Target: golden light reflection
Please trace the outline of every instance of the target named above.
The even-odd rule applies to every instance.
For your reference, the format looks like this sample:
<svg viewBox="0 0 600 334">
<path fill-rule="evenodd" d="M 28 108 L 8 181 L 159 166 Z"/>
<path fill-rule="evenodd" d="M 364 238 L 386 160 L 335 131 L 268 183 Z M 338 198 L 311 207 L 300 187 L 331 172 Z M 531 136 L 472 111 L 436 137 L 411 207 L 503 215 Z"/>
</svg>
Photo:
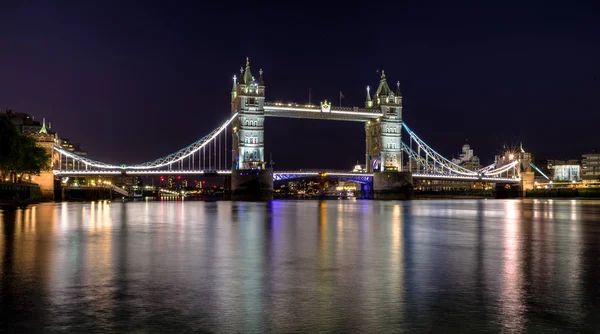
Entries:
<svg viewBox="0 0 600 334">
<path fill-rule="evenodd" d="M 516 201 L 507 201 L 505 205 L 505 217 L 503 245 L 504 250 L 503 259 L 503 277 L 501 295 L 501 309 L 502 317 L 501 322 L 505 329 L 511 332 L 519 332 L 523 330 L 525 312 L 522 270 L 520 263 L 519 214 L 519 203 Z"/>
<path fill-rule="evenodd" d="M 328 230 L 327 205 L 325 201 L 320 201 L 318 209 L 319 213 L 319 218 L 318 222 L 319 226 L 319 257 L 318 261 L 319 269 L 317 279 L 317 294 L 319 301 L 319 306 L 318 314 L 327 314 L 331 312 L 333 305 L 333 286 L 332 288 L 333 280 L 330 275 L 330 271 L 332 264 L 329 246 Z"/>
<path fill-rule="evenodd" d="M 344 208 L 343 201 L 337 201 L 336 224 L 336 241 L 337 249 L 336 254 L 339 258 L 343 255 L 344 247 L 344 235 L 345 231 L 344 226 Z"/>
<path fill-rule="evenodd" d="M 403 284 L 404 280 L 404 263 L 403 234 L 403 222 L 402 209 L 400 205 L 396 204 L 393 208 L 392 231 L 391 235 L 392 239 L 390 250 L 391 283 L 390 296 L 393 296 L 391 300 L 398 301 L 403 300 L 404 290 Z M 404 311 L 403 313 L 397 315 L 400 317 L 404 315 Z"/>
<path fill-rule="evenodd" d="M 320 247 L 321 255 L 323 255 L 323 251 L 326 250 L 327 244 L 327 220 L 326 205 L 325 201 L 320 201 L 319 204 L 319 232 Z"/>
</svg>

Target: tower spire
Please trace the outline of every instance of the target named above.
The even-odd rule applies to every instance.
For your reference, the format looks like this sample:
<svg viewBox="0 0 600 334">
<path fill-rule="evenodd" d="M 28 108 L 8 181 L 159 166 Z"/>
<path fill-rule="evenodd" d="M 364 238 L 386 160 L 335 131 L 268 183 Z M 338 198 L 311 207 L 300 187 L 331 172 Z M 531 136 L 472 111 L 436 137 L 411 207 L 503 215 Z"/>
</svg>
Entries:
<svg viewBox="0 0 600 334">
<path fill-rule="evenodd" d="M 250 68 L 249 58 L 247 56 L 246 59 L 246 66 L 245 71 L 243 77 L 244 82 L 246 85 L 250 85 L 253 81 L 253 77 L 251 73 Z"/>
<path fill-rule="evenodd" d="M 400 81 L 397 81 L 397 87 L 396 96 L 401 96 L 400 83 Z"/>
<path fill-rule="evenodd" d="M 48 132 L 46 128 L 45 119 L 44 117 L 43 119 L 43 123 L 42 127 L 39 132 L 39 133 L 48 134 Z"/>
</svg>

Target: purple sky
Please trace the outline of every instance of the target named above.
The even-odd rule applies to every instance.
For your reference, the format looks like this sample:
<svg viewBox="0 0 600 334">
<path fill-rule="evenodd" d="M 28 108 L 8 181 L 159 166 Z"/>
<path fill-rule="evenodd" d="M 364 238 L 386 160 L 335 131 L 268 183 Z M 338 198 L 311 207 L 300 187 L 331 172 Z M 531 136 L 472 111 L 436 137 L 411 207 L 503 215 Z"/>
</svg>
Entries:
<svg viewBox="0 0 600 334">
<path fill-rule="evenodd" d="M 336 104 L 339 90 L 345 94 L 344 106 L 364 106 L 365 86 L 377 87 L 380 69 L 384 69 L 391 84 L 401 80 L 404 99 L 404 120 L 417 134 L 445 156 L 457 155 L 466 138 L 485 164 L 506 145 L 517 145 L 520 141 L 539 158 L 581 158 L 581 154 L 600 147 L 598 129 L 600 122 L 600 4 L 594 1 L 541 3 L 524 6 L 517 2 L 496 2 L 494 7 L 468 7 L 457 0 L 435 7 L 415 1 L 381 7 L 367 2 L 363 7 L 324 8 L 306 3 L 298 9 L 298 2 L 259 7 L 247 2 L 236 7 L 227 1 L 209 8 L 201 1 L 126 2 L 93 1 L 5 1 L 0 3 L 0 46 L 0 108 L 29 113 L 40 119 L 44 116 L 60 134 L 82 144 L 93 159 L 116 163 L 136 163 L 166 155 L 195 141 L 224 121 L 230 113 L 231 79 L 249 55 L 254 72 L 263 67 L 268 100 L 307 102 L 310 87 L 313 102 L 328 99 Z M 277 168 L 350 168 L 358 160 L 364 159 L 364 125 L 353 123 L 268 118 L 266 126 L 266 154 L 272 153 Z M 479 6 L 493 6 L 487 0 Z"/>
</svg>

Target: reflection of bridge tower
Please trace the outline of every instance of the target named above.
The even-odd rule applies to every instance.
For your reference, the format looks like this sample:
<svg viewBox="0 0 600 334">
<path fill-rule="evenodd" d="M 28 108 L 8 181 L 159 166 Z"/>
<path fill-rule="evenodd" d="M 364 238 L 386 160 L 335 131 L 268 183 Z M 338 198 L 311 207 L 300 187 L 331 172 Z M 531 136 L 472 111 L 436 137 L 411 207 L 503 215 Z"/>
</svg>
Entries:
<svg viewBox="0 0 600 334">
<path fill-rule="evenodd" d="M 240 69 L 239 83 L 234 76 L 232 95 L 232 113 L 238 112 L 238 117 L 233 121 L 232 144 L 232 178 L 231 182 L 232 198 L 236 199 L 251 199 L 272 198 L 273 181 L 272 172 L 265 170 L 264 141 L 264 122 L 265 114 L 264 110 L 265 88 L 261 68 L 258 83 L 251 72 L 248 58 L 245 69 Z"/>
</svg>

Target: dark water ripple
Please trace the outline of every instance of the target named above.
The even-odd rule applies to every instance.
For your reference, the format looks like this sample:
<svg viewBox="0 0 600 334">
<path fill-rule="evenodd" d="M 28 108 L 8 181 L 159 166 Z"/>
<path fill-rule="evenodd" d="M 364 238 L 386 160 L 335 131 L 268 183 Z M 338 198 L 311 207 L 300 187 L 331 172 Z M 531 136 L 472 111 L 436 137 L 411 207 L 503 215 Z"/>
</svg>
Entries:
<svg viewBox="0 0 600 334">
<path fill-rule="evenodd" d="M 204 202 L 62 203 L 37 205 L 23 210 L 1 211 L 0 254 L 0 328 L 12 332 L 281 332 L 482 332 L 499 333 L 542 332 L 547 333 L 600 332 L 600 201 L 558 200 L 448 200 L 400 202 L 356 201 L 275 201 L 270 203 Z"/>
</svg>

